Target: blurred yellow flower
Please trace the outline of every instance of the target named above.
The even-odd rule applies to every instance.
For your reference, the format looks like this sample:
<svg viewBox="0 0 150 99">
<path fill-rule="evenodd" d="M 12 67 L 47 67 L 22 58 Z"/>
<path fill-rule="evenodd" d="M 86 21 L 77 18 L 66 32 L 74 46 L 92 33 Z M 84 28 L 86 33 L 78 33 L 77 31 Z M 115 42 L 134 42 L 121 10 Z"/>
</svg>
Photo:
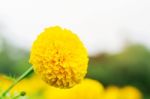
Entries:
<svg viewBox="0 0 150 99">
<path fill-rule="evenodd" d="M 1 92 L 5 90 L 12 84 L 13 80 L 4 75 L 0 74 L 0 92 Z"/>
<path fill-rule="evenodd" d="M 106 88 L 105 93 L 104 91 L 103 98 L 101 99 L 142 99 L 142 94 L 137 88 L 130 86 L 128 86 L 121 88 L 114 86 L 108 86 L 110 87 Z"/>
<path fill-rule="evenodd" d="M 103 94 L 103 98 L 101 99 L 121 99 L 119 97 L 120 93 L 120 89 L 118 87 L 114 86 L 109 86 L 109 88 L 108 86 Z"/>
<path fill-rule="evenodd" d="M 80 40 L 77 35 L 66 29 L 63 29 L 57 26 L 53 27 L 52 27 L 45 29 L 45 31 L 40 34 L 33 44 L 31 51 L 30 60 L 30 62 L 33 66 L 35 71 L 44 81 L 50 85 L 61 88 L 68 88 L 72 87 L 76 84 L 80 82 L 84 77 L 87 71 L 88 60 L 88 56 L 86 48 L 84 46 Z"/>
<path fill-rule="evenodd" d="M 23 80 L 14 87 L 11 91 L 11 93 L 15 93 L 24 91 L 28 97 L 32 97 L 32 98 L 37 95 L 38 96 L 42 96 L 43 93 L 47 86 L 46 85 L 40 78 L 34 75 L 35 76 L 33 76 L 29 78 L 27 78 Z"/>
<path fill-rule="evenodd" d="M 104 90 L 103 85 L 97 81 L 90 79 L 84 79 L 81 83 L 72 88 L 68 89 L 60 89 L 52 87 L 47 90 L 45 94 L 46 98 L 44 99 L 102 99 L 101 97 Z"/>
<path fill-rule="evenodd" d="M 120 99 L 142 99 L 142 95 L 140 91 L 136 88 L 131 86 L 127 86 L 123 88 L 122 87 L 120 95 Z"/>
<path fill-rule="evenodd" d="M 84 81 L 80 84 L 79 84 L 73 88 L 72 89 L 74 96 L 74 98 L 72 99 L 101 99 L 102 94 L 104 90 L 104 89 L 103 85 L 99 82 L 95 80 L 89 79 L 84 79 Z"/>
</svg>

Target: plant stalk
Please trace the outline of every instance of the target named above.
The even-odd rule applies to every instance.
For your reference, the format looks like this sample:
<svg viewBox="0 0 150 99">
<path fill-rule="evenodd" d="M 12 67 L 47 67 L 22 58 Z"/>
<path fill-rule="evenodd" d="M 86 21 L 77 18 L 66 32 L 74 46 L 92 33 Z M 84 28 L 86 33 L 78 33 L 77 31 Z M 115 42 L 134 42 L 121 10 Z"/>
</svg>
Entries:
<svg viewBox="0 0 150 99">
<path fill-rule="evenodd" d="M 18 83 L 31 73 L 33 72 L 33 67 L 32 66 L 26 71 L 16 80 L 14 82 L 11 86 L 2 93 L 0 99 L 2 99 L 2 97 L 5 97 L 10 90 L 16 85 L 18 84 L 16 83 Z"/>
</svg>

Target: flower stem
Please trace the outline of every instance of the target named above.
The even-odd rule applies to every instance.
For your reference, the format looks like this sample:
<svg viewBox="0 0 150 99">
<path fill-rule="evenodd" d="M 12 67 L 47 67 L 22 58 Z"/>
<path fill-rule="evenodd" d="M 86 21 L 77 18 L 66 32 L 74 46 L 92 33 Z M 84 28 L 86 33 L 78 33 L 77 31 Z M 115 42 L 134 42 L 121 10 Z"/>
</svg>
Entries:
<svg viewBox="0 0 150 99">
<path fill-rule="evenodd" d="M 14 99 L 20 99 L 20 97 L 22 97 L 26 95 L 27 94 L 23 91 L 17 95 L 11 98 Z"/>
<path fill-rule="evenodd" d="M 18 83 L 31 73 L 33 72 L 33 67 L 32 66 L 26 71 L 16 80 L 15 81 L 8 89 L 3 92 L 0 98 L 1 99 L 1 98 L 6 96 L 9 91 Z"/>
</svg>

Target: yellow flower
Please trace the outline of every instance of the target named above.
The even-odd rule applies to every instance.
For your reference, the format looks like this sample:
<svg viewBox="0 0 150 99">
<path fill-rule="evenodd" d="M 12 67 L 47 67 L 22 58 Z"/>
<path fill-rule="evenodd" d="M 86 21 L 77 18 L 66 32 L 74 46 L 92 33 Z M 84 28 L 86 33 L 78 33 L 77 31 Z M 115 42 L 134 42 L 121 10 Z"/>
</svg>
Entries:
<svg viewBox="0 0 150 99">
<path fill-rule="evenodd" d="M 73 88 L 72 89 L 72 93 L 74 94 L 74 98 L 72 99 L 101 99 L 102 98 L 102 94 L 104 90 L 104 89 L 103 85 L 99 82 L 95 80 L 89 79 L 84 79 L 83 82 L 82 82 Z"/>
<path fill-rule="evenodd" d="M 119 98 L 120 94 L 120 88 L 119 88 L 115 86 L 108 86 L 110 87 L 106 88 L 105 93 L 104 91 L 103 98 L 101 99 L 121 99 Z"/>
<path fill-rule="evenodd" d="M 102 99 L 101 96 L 104 90 L 104 88 L 102 84 L 95 80 L 89 79 L 84 79 L 81 83 L 72 88 L 68 89 L 60 89 L 52 87 L 48 89 L 45 93 L 45 99 Z"/>
<path fill-rule="evenodd" d="M 54 27 L 52 27 L 45 29 L 45 31 L 40 34 L 33 44 L 31 51 L 30 59 L 30 63 L 32 64 L 35 71 L 44 81 L 50 85 L 61 88 L 68 88 L 72 87 L 76 84 L 80 82 L 84 77 L 86 75 L 88 62 L 88 56 L 86 48 L 84 46 L 78 37 L 78 36 L 73 33 L 69 30 L 60 28 L 61 27 L 56 26 Z"/>
<path fill-rule="evenodd" d="M 121 88 L 114 86 L 109 86 L 105 91 L 103 95 L 103 98 L 101 99 L 142 99 L 142 95 L 140 91 L 136 88 L 131 86 L 128 86 Z"/>
<path fill-rule="evenodd" d="M 41 81 L 39 77 L 34 75 L 35 76 L 29 77 L 31 78 L 27 78 L 23 80 L 14 87 L 13 88 L 11 91 L 11 93 L 15 93 L 24 91 L 29 99 L 30 99 L 31 96 L 32 98 L 33 99 L 37 99 L 38 96 L 38 98 L 42 97 L 42 95 L 44 91 L 48 85 L 46 85 L 42 80 Z"/>
<path fill-rule="evenodd" d="M 119 99 L 142 99 L 142 95 L 140 91 L 136 88 L 131 86 L 127 86 L 123 88 L 122 88 L 120 93 L 121 97 L 120 95 L 121 98 Z"/>
<path fill-rule="evenodd" d="M 13 80 L 4 75 L 0 74 L 0 91 L 4 91 L 5 90 L 12 84 Z"/>
<path fill-rule="evenodd" d="M 13 92 L 17 92 L 17 91 L 21 92 L 22 91 L 26 92 L 27 95 L 35 94 L 37 92 L 41 90 L 43 90 L 44 84 L 43 83 L 40 79 L 39 80 L 37 76 L 33 76 L 29 78 L 27 78 L 23 80 L 14 87 L 12 89 Z M 37 82 L 38 82 L 38 84 L 34 84 Z"/>
</svg>

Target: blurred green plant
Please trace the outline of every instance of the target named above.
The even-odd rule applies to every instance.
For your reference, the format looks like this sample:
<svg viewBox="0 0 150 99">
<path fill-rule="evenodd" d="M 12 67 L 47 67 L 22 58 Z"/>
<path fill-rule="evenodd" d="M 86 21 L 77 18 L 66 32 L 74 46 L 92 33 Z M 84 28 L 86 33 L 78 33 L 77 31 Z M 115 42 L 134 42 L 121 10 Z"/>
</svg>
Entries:
<svg viewBox="0 0 150 99">
<path fill-rule="evenodd" d="M 30 67 L 29 63 L 28 62 L 29 57 L 28 52 L 22 49 L 15 47 L 11 45 L 7 42 L 4 40 L 3 39 L 2 45 L 0 47 L 1 51 L 0 49 L 0 73 L 3 73 L 13 77 L 19 76 L 23 72 L 28 68 Z"/>
<path fill-rule="evenodd" d="M 131 85 L 135 86 L 139 88 L 143 91 L 149 94 L 150 90 L 150 52 L 147 48 L 142 45 L 129 45 L 131 46 L 126 47 L 122 52 L 114 55 L 107 54 L 105 53 L 98 55 L 94 57 L 91 57 L 88 74 L 87 76 L 92 78 L 100 80 L 103 84 L 108 85 L 112 84 L 121 86 L 126 85 Z"/>
<path fill-rule="evenodd" d="M 101 53 L 95 56 L 91 57 L 90 56 L 90 60 L 89 67 L 87 77 L 88 77 L 99 80 L 100 81 L 106 86 L 109 85 L 115 85 L 119 86 L 132 85 L 137 87 L 147 94 L 150 93 L 150 50 L 144 46 L 142 45 L 128 45 L 121 53 L 115 54 L 113 54 Z M 23 49 L 18 48 L 13 46 L 5 40 L 4 39 L 1 47 L 0 45 L 0 72 L 13 77 L 17 77 L 23 73 L 21 72 L 23 72 L 29 68 L 30 66 L 28 62 L 29 58 L 29 52 Z"/>
</svg>

